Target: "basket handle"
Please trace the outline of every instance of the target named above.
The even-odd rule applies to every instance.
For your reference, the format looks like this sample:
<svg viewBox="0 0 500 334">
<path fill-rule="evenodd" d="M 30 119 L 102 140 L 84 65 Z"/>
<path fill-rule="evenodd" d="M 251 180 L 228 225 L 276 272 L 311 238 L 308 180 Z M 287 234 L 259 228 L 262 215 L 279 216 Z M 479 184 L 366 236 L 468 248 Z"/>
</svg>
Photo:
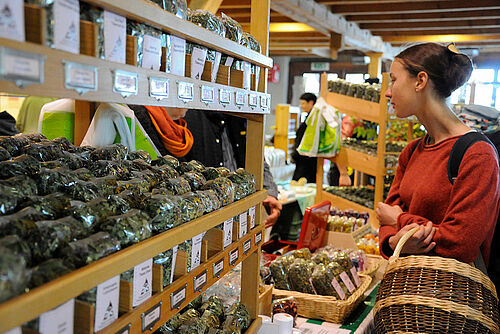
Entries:
<svg viewBox="0 0 500 334">
<path fill-rule="evenodd" d="M 399 258 L 400 253 L 403 247 L 409 238 L 410 238 L 418 231 L 419 227 L 417 226 L 405 233 L 401 239 L 398 242 L 393 254 L 390 259 L 391 262 L 394 261 Z"/>
</svg>

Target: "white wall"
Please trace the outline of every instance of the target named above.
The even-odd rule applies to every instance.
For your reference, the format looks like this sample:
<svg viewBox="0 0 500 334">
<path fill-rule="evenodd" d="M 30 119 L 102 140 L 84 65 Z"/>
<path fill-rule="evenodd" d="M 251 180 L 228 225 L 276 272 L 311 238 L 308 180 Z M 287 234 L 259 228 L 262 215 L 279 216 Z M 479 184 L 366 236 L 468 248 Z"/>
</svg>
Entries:
<svg viewBox="0 0 500 334">
<path fill-rule="evenodd" d="M 268 93 L 271 94 L 271 110 L 270 114 L 266 116 L 265 133 L 266 137 L 271 137 L 274 133 L 274 129 L 270 128 L 275 125 L 275 109 L 277 104 L 285 104 L 287 99 L 288 81 L 289 65 L 290 61 L 290 57 L 273 57 L 274 63 L 279 65 L 280 70 L 279 75 L 280 73 L 279 83 L 268 83 Z"/>
</svg>

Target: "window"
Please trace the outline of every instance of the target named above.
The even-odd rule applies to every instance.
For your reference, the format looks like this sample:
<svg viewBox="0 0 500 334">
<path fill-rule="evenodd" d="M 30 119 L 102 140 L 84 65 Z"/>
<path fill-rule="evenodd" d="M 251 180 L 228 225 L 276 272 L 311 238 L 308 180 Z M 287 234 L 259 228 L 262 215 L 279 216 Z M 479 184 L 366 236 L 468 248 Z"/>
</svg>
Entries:
<svg viewBox="0 0 500 334">
<path fill-rule="evenodd" d="M 304 73 L 303 76 L 303 80 L 304 92 L 308 92 L 313 93 L 317 95 L 319 95 L 320 91 L 320 74 L 318 73 Z"/>
<path fill-rule="evenodd" d="M 493 94 L 494 84 L 489 83 L 487 84 L 478 83 L 476 85 L 474 99 L 474 103 L 477 104 L 485 106 L 492 106 L 493 104 L 493 98 L 492 100 Z"/>
<path fill-rule="evenodd" d="M 333 80 L 339 79 L 338 78 L 338 74 L 336 73 L 328 73 L 327 75 L 327 79 L 328 81 Z"/>
<path fill-rule="evenodd" d="M 476 82 L 493 82 L 495 79 L 495 70 L 493 69 L 474 69 L 472 73 L 471 78 L 469 81 L 473 80 Z"/>
<path fill-rule="evenodd" d="M 365 77 L 364 79 L 365 74 L 358 73 L 360 74 L 346 74 L 346 81 L 351 82 L 349 83 L 361 84 L 365 82 Z"/>
</svg>

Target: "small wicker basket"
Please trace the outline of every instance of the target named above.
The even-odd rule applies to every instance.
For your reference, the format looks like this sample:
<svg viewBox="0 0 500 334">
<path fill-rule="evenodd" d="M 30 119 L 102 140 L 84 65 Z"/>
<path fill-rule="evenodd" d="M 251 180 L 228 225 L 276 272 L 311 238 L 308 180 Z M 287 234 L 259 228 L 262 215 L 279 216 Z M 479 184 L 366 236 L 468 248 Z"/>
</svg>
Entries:
<svg viewBox="0 0 500 334">
<path fill-rule="evenodd" d="M 368 288 L 372 280 L 370 276 L 360 274 L 361 284 L 357 290 L 345 300 L 339 300 L 334 297 L 329 296 L 315 295 L 293 291 L 273 289 L 273 296 L 277 299 L 291 296 L 295 298 L 297 304 L 298 314 L 304 317 L 315 319 L 320 319 L 337 324 L 341 324 L 344 320 L 364 298 L 364 294 Z"/>
<path fill-rule="evenodd" d="M 360 272 L 360 274 L 368 275 L 369 276 L 374 277 L 377 271 L 385 260 L 380 256 L 378 255 L 374 255 L 368 254 L 367 257 L 367 269 L 364 271 Z"/>
<path fill-rule="evenodd" d="M 406 241 L 417 231 L 418 227 L 408 232 L 400 239 L 393 255 L 390 259 L 382 281 L 378 290 L 374 311 L 376 333 L 492 333 L 496 334 L 500 333 L 499 326 L 498 299 L 495 287 L 489 278 L 476 268 L 468 264 L 453 259 L 434 256 L 417 256 L 399 257 L 402 248 Z"/>
</svg>

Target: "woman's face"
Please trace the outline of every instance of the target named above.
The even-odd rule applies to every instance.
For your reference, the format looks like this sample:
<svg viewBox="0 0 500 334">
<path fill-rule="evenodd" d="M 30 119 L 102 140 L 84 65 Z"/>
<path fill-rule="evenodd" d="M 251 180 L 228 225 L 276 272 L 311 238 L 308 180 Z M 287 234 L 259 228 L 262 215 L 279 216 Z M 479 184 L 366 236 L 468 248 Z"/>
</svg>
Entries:
<svg viewBox="0 0 500 334">
<path fill-rule="evenodd" d="M 416 85 L 417 81 L 416 78 L 411 77 L 401 61 L 397 59 L 395 59 L 391 66 L 390 72 L 391 82 L 386 92 L 386 97 L 390 99 L 390 102 L 395 112 L 397 117 L 404 118 L 414 115 L 418 104 L 416 90 Z"/>
</svg>

